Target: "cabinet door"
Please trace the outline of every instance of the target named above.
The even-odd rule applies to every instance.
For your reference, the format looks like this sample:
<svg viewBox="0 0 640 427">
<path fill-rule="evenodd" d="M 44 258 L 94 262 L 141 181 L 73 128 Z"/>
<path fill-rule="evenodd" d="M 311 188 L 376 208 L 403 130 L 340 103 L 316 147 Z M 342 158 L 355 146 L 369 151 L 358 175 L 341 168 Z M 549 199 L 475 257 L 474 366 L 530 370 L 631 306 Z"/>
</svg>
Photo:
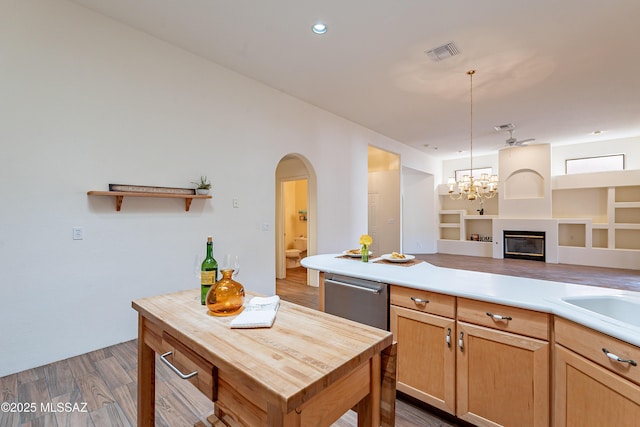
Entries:
<svg viewBox="0 0 640 427">
<path fill-rule="evenodd" d="M 476 425 L 483 426 L 516 426 L 520 427 L 533 426 L 548 427 L 549 420 L 549 342 L 479 326 L 458 322 L 456 344 L 458 349 L 457 360 L 457 416 Z"/>
<path fill-rule="evenodd" d="M 590 427 L 610 426 L 623 427 L 637 427 L 640 419 L 640 387 L 612 372 L 556 344 L 555 349 L 555 380 L 554 427 L 569 427 L 573 426 Z"/>
<path fill-rule="evenodd" d="M 390 311 L 390 324 L 391 330 L 397 343 L 397 390 L 407 394 L 444 411 L 455 414 L 455 320 L 391 305 Z"/>
</svg>

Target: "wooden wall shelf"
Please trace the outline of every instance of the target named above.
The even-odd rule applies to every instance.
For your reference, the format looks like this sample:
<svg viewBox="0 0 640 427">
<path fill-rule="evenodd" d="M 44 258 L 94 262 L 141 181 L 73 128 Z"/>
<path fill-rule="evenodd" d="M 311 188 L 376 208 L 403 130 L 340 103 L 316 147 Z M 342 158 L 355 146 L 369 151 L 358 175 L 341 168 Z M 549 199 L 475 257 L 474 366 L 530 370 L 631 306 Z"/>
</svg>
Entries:
<svg viewBox="0 0 640 427">
<path fill-rule="evenodd" d="M 185 211 L 189 211 L 193 199 L 211 199 L 212 195 L 187 195 L 183 194 L 161 193 L 126 192 L 112 191 L 96 191 L 92 190 L 87 192 L 87 195 L 92 196 L 110 196 L 116 198 L 116 211 L 120 211 L 124 197 L 139 197 L 162 198 L 177 198 L 185 200 Z"/>
</svg>

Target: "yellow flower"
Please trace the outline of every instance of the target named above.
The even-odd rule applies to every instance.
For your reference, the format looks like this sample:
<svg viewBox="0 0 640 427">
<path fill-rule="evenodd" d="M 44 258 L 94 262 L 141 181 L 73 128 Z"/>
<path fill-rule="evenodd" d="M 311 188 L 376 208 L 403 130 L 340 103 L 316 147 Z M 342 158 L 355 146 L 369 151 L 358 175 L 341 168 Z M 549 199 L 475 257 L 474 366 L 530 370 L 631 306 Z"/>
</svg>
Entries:
<svg viewBox="0 0 640 427">
<path fill-rule="evenodd" d="M 360 244 L 368 247 L 372 243 L 372 239 L 371 236 L 370 236 L 366 234 L 360 236 Z"/>
</svg>

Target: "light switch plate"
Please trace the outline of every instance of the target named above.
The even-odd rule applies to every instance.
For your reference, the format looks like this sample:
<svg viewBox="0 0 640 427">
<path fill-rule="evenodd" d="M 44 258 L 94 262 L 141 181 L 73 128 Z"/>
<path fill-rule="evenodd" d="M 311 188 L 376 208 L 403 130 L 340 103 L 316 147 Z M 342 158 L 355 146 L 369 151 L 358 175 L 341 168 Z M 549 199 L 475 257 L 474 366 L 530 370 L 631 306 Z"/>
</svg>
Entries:
<svg viewBox="0 0 640 427">
<path fill-rule="evenodd" d="M 83 240 L 84 238 L 84 228 L 82 227 L 73 227 L 72 230 L 72 236 L 73 240 Z"/>
</svg>

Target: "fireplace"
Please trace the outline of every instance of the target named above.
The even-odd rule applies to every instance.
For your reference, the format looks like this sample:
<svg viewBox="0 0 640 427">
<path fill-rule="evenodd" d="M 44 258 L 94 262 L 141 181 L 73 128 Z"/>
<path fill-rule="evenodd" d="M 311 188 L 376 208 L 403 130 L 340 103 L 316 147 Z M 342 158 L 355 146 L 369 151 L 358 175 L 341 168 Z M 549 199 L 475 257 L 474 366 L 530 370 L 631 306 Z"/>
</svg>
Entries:
<svg viewBox="0 0 640 427">
<path fill-rule="evenodd" d="M 545 232 L 528 231 L 503 230 L 504 243 L 503 248 L 503 258 L 533 260 L 545 262 Z"/>
</svg>

